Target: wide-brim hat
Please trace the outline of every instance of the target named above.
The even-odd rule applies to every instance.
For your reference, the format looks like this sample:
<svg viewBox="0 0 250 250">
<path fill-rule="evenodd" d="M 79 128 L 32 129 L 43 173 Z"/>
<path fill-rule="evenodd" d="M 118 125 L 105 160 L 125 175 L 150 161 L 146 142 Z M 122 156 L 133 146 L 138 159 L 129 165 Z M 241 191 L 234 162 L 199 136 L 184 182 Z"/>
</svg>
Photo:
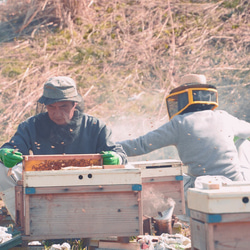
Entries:
<svg viewBox="0 0 250 250">
<path fill-rule="evenodd" d="M 64 76 L 59 76 L 57 77 L 53 77 L 49 79 L 48 80 L 44 85 L 43 91 L 43 95 L 39 98 L 38 102 L 42 104 L 48 105 L 51 104 L 58 102 L 65 101 L 71 101 L 80 102 L 82 101 L 82 97 L 78 94 L 76 84 L 74 80 L 72 78 Z"/>
<path fill-rule="evenodd" d="M 205 75 L 199 74 L 189 74 L 185 75 L 181 78 L 180 83 L 181 85 L 188 84 L 205 84 L 207 83 Z"/>
<path fill-rule="evenodd" d="M 186 74 L 188 75 L 184 75 L 180 80 L 180 83 L 181 85 L 172 90 L 170 93 L 173 93 L 181 91 L 188 88 L 200 88 L 198 87 L 211 88 L 215 89 L 217 88 L 213 85 L 207 83 L 205 75 L 199 74 Z"/>
</svg>

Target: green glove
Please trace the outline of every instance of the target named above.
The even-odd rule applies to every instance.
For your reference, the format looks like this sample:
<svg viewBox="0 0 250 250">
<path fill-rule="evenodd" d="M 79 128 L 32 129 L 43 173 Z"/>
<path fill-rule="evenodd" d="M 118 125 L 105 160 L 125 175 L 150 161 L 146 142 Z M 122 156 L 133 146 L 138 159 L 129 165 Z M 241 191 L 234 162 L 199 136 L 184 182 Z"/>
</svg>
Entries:
<svg viewBox="0 0 250 250">
<path fill-rule="evenodd" d="M 103 151 L 101 152 L 103 160 L 103 165 L 119 165 L 120 163 L 120 158 L 118 154 L 112 151 Z"/>
<path fill-rule="evenodd" d="M 0 159 L 6 167 L 11 168 L 23 160 L 22 153 L 20 152 L 13 152 L 14 150 L 15 149 L 3 148 L 1 149 L 0 150 Z"/>
</svg>

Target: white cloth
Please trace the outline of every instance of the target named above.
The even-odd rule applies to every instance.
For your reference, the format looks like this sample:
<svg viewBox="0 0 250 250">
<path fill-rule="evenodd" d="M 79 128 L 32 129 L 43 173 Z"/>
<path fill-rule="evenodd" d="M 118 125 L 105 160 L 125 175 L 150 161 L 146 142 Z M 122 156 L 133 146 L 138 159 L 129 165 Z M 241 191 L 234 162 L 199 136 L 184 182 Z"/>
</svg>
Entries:
<svg viewBox="0 0 250 250">
<path fill-rule="evenodd" d="M 250 182 L 250 140 L 238 139 L 235 144 L 238 152 L 241 165 L 241 169 L 243 176 L 245 180 Z"/>
<path fill-rule="evenodd" d="M 3 163 L 0 162 L 0 193 L 6 190 L 15 186 L 16 186 L 17 182 L 17 181 L 22 179 L 22 164 L 19 164 L 15 166 L 11 169 L 11 175 L 8 175 L 8 173 L 10 170 L 10 169 L 4 166 Z"/>
<path fill-rule="evenodd" d="M 15 166 L 11 169 L 11 173 L 10 174 L 10 169 L 6 167 L 0 162 L 0 195 L 7 209 L 13 220 L 15 220 L 15 186 L 17 185 L 17 181 L 22 179 L 22 164 L 19 164 Z"/>
<path fill-rule="evenodd" d="M 1 244 L 8 241 L 12 239 L 12 235 L 8 233 L 7 234 L 8 228 L 0 226 L 0 244 Z"/>
</svg>

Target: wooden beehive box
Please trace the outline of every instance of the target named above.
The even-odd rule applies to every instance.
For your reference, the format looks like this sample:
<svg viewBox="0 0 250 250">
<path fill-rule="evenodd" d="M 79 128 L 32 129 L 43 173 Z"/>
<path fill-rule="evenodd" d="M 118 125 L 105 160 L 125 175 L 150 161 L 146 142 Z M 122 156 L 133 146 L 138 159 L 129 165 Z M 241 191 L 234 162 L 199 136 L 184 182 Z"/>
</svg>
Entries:
<svg viewBox="0 0 250 250">
<path fill-rule="evenodd" d="M 111 169 L 105 169 L 102 165 L 102 159 L 100 155 L 51 155 L 49 156 L 25 156 L 23 164 L 23 179 L 16 189 L 16 223 L 23 229 L 23 238 L 29 240 L 52 239 L 84 238 L 114 236 L 125 237 L 136 236 L 142 232 L 141 178 L 140 169 L 127 169 L 123 168 Z"/>
<path fill-rule="evenodd" d="M 142 194 L 143 200 L 143 215 L 149 217 L 153 217 L 158 216 L 158 212 L 162 212 L 169 208 L 170 197 L 175 203 L 174 214 L 180 215 L 185 213 L 185 202 L 184 195 L 183 178 L 183 174 L 186 170 L 185 166 L 182 165 L 181 161 L 168 159 L 166 160 L 145 161 L 135 162 L 131 162 L 131 165 L 141 169 L 142 183 L 143 190 Z"/>
<path fill-rule="evenodd" d="M 201 250 L 205 249 L 209 250 L 220 249 L 249 249 L 250 214 L 250 183 L 234 182 L 233 183 L 213 189 L 202 189 L 192 188 L 188 190 L 187 196 L 188 206 L 190 209 L 190 216 L 192 249 L 197 250 Z"/>
</svg>

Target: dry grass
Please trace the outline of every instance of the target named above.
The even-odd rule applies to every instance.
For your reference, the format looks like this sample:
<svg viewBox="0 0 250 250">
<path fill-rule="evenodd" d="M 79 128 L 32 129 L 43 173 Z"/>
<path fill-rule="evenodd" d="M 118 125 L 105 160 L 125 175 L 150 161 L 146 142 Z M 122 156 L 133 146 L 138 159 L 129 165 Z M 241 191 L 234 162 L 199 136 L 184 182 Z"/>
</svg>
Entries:
<svg viewBox="0 0 250 250">
<path fill-rule="evenodd" d="M 205 1 L 201 0 L 192 1 L 184 0 L 138 0 L 101 0 L 97 1 L 89 0 L 74 1 L 70 0 L 18 0 L 9 2 L 0 10 L 0 77 L 1 99 L 0 128 L 3 132 L 1 142 L 10 138 L 19 123 L 29 116 L 35 113 L 36 101 L 41 94 L 43 83 L 52 75 L 69 75 L 77 81 L 80 93 L 86 98 L 86 112 L 97 116 L 107 122 L 113 129 L 118 140 L 137 135 L 155 127 L 166 121 L 166 113 L 164 97 L 177 83 L 182 75 L 189 72 L 206 74 L 209 82 L 217 86 L 221 95 L 220 106 L 236 116 L 250 121 L 249 112 L 244 102 L 249 98 L 249 57 L 250 46 L 249 27 L 249 2 L 242 0 Z M 120 129 L 116 135 L 116 126 Z M 138 118 L 143 117 L 143 122 Z M 139 128 L 140 132 L 134 132 Z"/>
</svg>

